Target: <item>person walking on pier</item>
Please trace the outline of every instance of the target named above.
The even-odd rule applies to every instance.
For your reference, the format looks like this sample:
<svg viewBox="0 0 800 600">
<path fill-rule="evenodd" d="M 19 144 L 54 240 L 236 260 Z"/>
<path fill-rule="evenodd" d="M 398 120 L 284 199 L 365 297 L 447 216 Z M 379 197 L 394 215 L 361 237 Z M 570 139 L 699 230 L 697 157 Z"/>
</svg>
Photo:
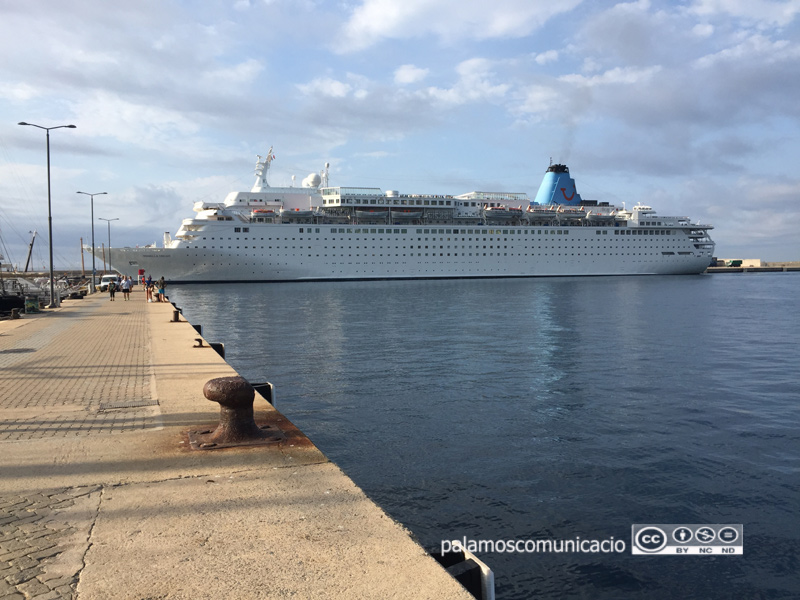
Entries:
<svg viewBox="0 0 800 600">
<path fill-rule="evenodd" d="M 121 284 L 121 289 L 123 293 L 123 297 L 125 301 L 130 300 L 130 295 L 132 283 L 130 276 L 125 276 Z"/>
<path fill-rule="evenodd" d="M 165 290 L 166 286 L 165 280 L 163 276 L 156 282 L 157 294 L 157 302 L 166 302 Z"/>
<path fill-rule="evenodd" d="M 110 281 L 108 285 L 108 289 L 110 297 L 110 301 L 114 301 L 115 299 L 116 284 L 113 280 L 111 281 Z"/>
</svg>

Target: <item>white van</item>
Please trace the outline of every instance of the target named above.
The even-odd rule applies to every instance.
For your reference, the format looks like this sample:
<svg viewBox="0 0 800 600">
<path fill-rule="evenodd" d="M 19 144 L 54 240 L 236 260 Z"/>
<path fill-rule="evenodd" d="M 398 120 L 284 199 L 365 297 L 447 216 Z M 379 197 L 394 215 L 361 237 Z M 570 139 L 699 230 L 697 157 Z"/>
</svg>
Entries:
<svg viewBox="0 0 800 600">
<path fill-rule="evenodd" d="M 99 286 L 99 290 L 102 292 L 106 292 L 108 290 L 108 286 L 109 282 L 113 281 L 115 282 L 117 291 L 119 291 L 120 281 L 120 276 L 112 274 L 108 274 L 102 276 Z"/>
</svg>

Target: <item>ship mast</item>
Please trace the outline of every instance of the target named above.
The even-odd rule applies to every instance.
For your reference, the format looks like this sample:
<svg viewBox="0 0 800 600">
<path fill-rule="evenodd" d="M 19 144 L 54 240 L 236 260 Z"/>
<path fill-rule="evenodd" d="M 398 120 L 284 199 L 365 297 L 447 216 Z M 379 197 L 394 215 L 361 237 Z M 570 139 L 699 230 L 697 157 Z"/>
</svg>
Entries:
<svg viewBox="0 0 800 600">
<path fill-rule="evenodd" d="M 37 232 L 34 230 L 32 233 L 32 238 L 29 247 L 26 261 L 25 265 L 24 272 L 27 272 L 30 264 L 33 246 Z"/>
<path fill-rule="evenodd" d="M 257 155 L 257 161 L 255 169 L 256 180 L 250 192 L 260 192 L 264 188 L 270 187 L 268 183 L 267 178 L 271 163 L 275 157 L 273 153 L 273 147 L 271 146 L 268 151 L 266 157 L 262 158 L 262 155 Z"/>
</svg>

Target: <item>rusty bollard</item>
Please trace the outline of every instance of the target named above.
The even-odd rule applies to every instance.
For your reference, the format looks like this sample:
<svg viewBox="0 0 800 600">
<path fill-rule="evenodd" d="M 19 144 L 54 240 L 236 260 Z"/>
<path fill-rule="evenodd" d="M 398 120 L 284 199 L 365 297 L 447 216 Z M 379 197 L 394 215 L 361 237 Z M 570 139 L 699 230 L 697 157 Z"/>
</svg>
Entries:
<svg viewBox="0 0 800 600">
<path fill-rule="evenodd" d="M 253 405 L 255 393 L 253 386 L 241 377 L 223 377 L 210 380 L 204 385 L 203 392 L 206 399 L 220 403 L 220 422 L 215 430 L 189 431 L 190 443 L 193 449 L 212 449 L 236 446 L 258 445 L 281 441 L 284 437 L 281 431 L 270 425 L 259 426 L 255 423 Z"/>
</svg>

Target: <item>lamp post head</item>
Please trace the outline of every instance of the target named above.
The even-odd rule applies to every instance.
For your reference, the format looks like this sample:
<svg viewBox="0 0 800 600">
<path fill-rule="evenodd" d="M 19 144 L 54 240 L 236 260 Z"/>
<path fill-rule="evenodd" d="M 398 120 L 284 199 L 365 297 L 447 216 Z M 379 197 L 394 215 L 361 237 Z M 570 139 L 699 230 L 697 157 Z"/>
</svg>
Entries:
<svg viewBox="0 0 800 600">
<path fill-rule="evenodd" d="M 38 125 L 30 123 L 24 122 L 19 122 L 18 125 L 27 126 L 33 126 L 48 131 L 52 129 L 63 128 L 76 128 L 76 125 L 72 124 L 52 127 L 45 127 Z"/>
</svg>

